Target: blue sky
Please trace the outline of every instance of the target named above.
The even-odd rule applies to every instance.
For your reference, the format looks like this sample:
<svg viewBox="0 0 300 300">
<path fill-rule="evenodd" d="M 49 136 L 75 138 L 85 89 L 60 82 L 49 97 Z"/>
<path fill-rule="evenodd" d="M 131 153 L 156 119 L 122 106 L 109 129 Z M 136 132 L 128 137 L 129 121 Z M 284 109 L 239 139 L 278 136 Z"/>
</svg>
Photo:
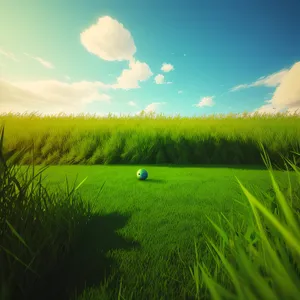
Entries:
<svg viewBox="0 0 300 300">
<path fill-rule="evenodd" d="M 80 1 L 12 0 L 1 3 L 0 18 L 0 112 L 38 111 L 42 113 L 91 113 L 102 114 L 113 113 L 136 114 L 142 110 L 189 116 L 207 114 L 251 112 L 255 111 L 271 113 L 284 110 L 294 111 L 300 107 L 300 0 L 274 1 L 265 0 L 245 1 L 217 0 L 205 1 L 162 1 L 112 0 Z"/>
</svg>

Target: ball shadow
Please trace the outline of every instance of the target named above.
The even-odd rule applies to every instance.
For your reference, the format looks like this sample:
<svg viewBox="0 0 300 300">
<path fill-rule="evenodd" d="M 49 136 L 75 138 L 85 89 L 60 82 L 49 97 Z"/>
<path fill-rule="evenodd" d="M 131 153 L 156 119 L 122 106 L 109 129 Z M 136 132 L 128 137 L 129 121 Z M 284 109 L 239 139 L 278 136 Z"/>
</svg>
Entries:
<svg viewBox="0 0 300 300">
<path fill-rule="evenodd" d="M 168 181 L 159 179 L 151 179 L 153 178 L 145 180 L 145 182 L 156 183 L 165 183 Z"/>
</svg>

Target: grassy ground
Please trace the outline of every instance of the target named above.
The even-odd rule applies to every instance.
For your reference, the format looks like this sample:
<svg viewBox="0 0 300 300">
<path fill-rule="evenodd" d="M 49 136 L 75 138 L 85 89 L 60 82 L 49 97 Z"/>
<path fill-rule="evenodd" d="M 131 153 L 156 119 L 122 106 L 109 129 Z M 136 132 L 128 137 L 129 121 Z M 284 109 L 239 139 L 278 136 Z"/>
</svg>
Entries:
<svg viewBox="0 0 300 300">
<path fill-rule="evenodd" d="M 195 284 L 189 269 L 195 261 L 194 239 L 196 238 L 201 261 L 205 261 L 207 265 L 213 264 L 213 260 L 207 249 L 206 237 L 210 235 L 214 240 L 217 234 L 206 216 L 218 223 L 218 214 L 222 213 L 236 222 L 240 228 L 248 226 L 250 222 L 245 217 L 246 209 L 234 200 L 246 203 L 246 199 L 234 176 L 252 191 L 256 186 L 262 193 L 270 189 L 270 180 L 266 171 L 258 167 L 235 167 L 231 168 L 221 167 L 170 167 L 146 166 L 150 177 L 144 182 L 136 180 L 135 174 L 139 166 L 52 166 L 43 173 L 46 177 L 44 182 L 50 190 L 61 186 L 66 175 L 72 183 L 78 174 L 78 182 L 89 176 L 79 190 L 84 199 L 93 201 L 96 209 L 107 215 L 105 221 L 95 221 L 90 224 L 84 239 L 78 249 L 72 273 L 77 277 L 77 286 L 83 285 L 84 280 L 88 287 L 101 279 L 99 269 L 104 265 L 107 269 L 107 275 L 114 275 L 117 271 L 117 279 L 123 278 L 122 282 L 124 299 L 129 299 L 133 290 L 133 299 L 153 299 L 161 294 L 176 299 L 190 296 Z M 81 299 L 95 299 L 109 295 L 109 289 L 101 288 L 85 293 Z M 279 181 L 286 179 L 286 173 L 277 171 L 275 173 Z M 95 196 L 105 181 L 105 185 L 98 200 Z"/>
<path fill-rule="evenodd" d="M 300 184 L 299 156 L 292 162 L 287 159 L 295 156 L 290 151 L 299 149 L 299 116 L 249 117 L 232 116 L 205 118 L 116 118 L 100 119 L 84 116 L 73 118 L 69 116 L 42 118 L 31 116 L 0 116 L 8 128 L 8 138 L 3 147 L 3 131 L 0 144 L 0 298 L 5 300 L 18 299 L 66 300 L 77 289 L 75 296 L 78 300 L 117 299 L 235 299 L 288 299 L 299 300 L 300 294 Z M 28 148 L 13 162 L 45 164 L 52 166 L 44 172 L 43 179 L 30 178 L 31 170 L 26 171 L 29 179 L 22 179 L 4 162 L 13 149 L 19 149 Z M 253 165 L 261 163 L 261 149 L 259 145 L 264 145 L 272 161 L 288 167 L 294 172 L 269 172 Z M 149 172 L 149 179 L 144 182 L 136 181 L 135 172 L 143 165 Z M 79 187 L 65 193 L 56 188 L 66 188 L 65 175 L 72 184 L 78 172 L 78 177 Z M 158 166 L 151 163 L 177 163 L 177 167 Z M 252 166 L 237 167 L 241 162 Z M 220 165 L 235 164 L 230 169 Z M 210 165 L 197 167 L 196 162 Z M 124 164 L 112 166 L 100 164 Z M 192 163 L 193 167 L 182 164 Z"/>
</svg>

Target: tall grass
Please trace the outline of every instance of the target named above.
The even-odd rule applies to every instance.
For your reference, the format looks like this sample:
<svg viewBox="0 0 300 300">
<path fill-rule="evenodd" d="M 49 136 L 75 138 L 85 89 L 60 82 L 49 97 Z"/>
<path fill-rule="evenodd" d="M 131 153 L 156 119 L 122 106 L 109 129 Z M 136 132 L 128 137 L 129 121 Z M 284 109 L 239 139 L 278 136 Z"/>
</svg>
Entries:
<svg viewBox="0 0 300 300">
<path fill-rule="evenodd" d="M 211 299 L 272 299 L 276 300 L 285 299 L 300 299 L 300 199 L 299 186 L 292 187 L 290 181 L 288 186 L 283 193 L 275 179 L 270 160 L 262 146 L 262 156 L 265 163 L 268 168 L 274 192 L 272 197 L 265 192 L 262 201 L 258 200 L 237 178 L 237 180 L 249 203 L 249 210 L 252 214 L 251 222 L 242 228 L 233 220 L 229 220 L 227 216 L 221 214 L 223 221 L 219 225 L 210 220 L 222 240 L 219 246 L 207 236 L 207 246 L 215 260 L 215 267 L 209 266 L 199 258 L 195 242 L 196 257 L 194 266 L 190 268 L 197 291 L 196 296 L 200 298 L 199 292 L 201 287 L 207 287 L 210 294 Z M 298 185 L 300 182 L 300 171 L 291 160 L 285 159 L 286 164 L 290 166 L 298 176 Z"/>
<path fill-rule="evenodd" d="M 273 116 L 269 115 L 255 115 L 245 114 L 239 115 L 218 115 L 207 117 L 201 117 L 187 118 L 178 116 L 170 117 L 155 114 L 130 117 L 129 116 L 101 118 L 89 115 L 69 116 L 40 116 L 36 114 L 26 114 L 22 115 L 4 114 L 0 116 L 0 120 L 8 125 L 7 137 L 5 146 L 7 150 L 23 147 L 29 148 L 18 162 L 22 164 L 29 164 L 32 160 L 29 147 L 35 140 L 36 163 L 67 164 L 136 164 L 140 163 L 147 164 L 261 164 L 259 143 L 263 144 L 273 163 L 278 165 L 283 164 L 280 155 L 291 158 L 290 149 L 299 151 L 300 124 L 298 115 L 292 115 L 278 114 Z"/>
<path fill-rule="evenodd" d="M 3 152 L 4 129 L 2 127 L 0 142 L 0 296 L 0 300 L 19 299 L 35 299 L 37 289 L 47 294 L 50 288 L 45 278 L 56 269 L 54 276 L 59 276 L 60 265 L 71 249 L 73 243 L 79 235 L 82 228 L 91 216 L 92 208 L 89 202 L 82 200 L 76 191 L 81 184 L 70 189 L 68 185 L 66 191 L 59 191 L 49 194 L 43 185 L 41 173 L 46 169 L 44 167 L 36 174 L 34 165 L 22 173 L 12 162 L 23 153 L 12 151 L 8 153 Z"/>
</svg>

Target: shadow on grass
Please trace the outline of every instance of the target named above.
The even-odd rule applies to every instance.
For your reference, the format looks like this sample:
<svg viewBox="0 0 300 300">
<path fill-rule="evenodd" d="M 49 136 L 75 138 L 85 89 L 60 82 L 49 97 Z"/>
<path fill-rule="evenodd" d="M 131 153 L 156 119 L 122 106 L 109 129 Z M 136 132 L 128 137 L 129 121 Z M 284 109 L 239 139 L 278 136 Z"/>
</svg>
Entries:
<svg viewBox="0 0 300 300">
<path fill-rule="evenodd" d="M 69 299 L 75 294 L 80 295 L 86 287 L 97 286 L 112 273 L 112 267 L 116 266 L 113 259 L 106 257 L 108 250 L 140 248 L 140 244 L 132 240 L 125 239 L 118 235 L 115 231 L 125 226 L 131 216 L 125 216 L 118 213 L 112 213 L 107 215 L 96 215 L 91 217 L 86 225 L 82 230 L 76 241 L 73 245 L 70 255 L 65 259 L 59 267 L 45 277 L 43 281 L 32 293 L 28 299 L 42 299 L 46 300 L 50 299 L 63 300 Z"/>
<path fill-rule="evenodd" d="M 152 178 L 145 180 L 145 182 L 155 183 L 159 183 L 163 184 L 167 182 L 166 180 L 156 179 L 150 179 Z"/>
</svg>

